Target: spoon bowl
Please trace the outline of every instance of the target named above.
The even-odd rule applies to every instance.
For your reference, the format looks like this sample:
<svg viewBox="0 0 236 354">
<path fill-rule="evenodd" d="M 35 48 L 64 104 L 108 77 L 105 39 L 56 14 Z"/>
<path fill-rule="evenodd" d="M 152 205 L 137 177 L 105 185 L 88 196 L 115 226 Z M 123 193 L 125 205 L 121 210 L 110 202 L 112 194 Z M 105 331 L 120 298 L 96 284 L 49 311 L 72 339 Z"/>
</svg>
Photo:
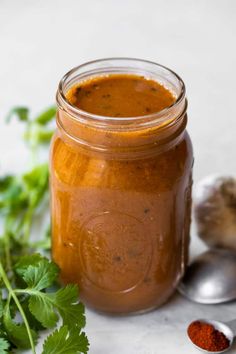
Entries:
<svg viewBox="0 0 236 354">
<path fill-rule="evenodd" d="M 217 330 L 221 332 L 228 338 L 229 342 L 229 346 L 225 349 L 221 351 L 210 351 L 203 349 L 195 344 L 188 335 L 188 338 L 195 348 L 196 348 L 204 353 L 212 354 L 212 353 L 216 354 L 220 354 L 229 351 L 232 346 L 234 340 L 236 325 L 235 321 L 230 321 L 232 322 L 225 323 L 218 321 L 202 319 L 198 319 L 197 321 L 203 322 L 211 325 Z"/>
<path fill-rule="evenodd" d="M 222 249 L 212 249 L 203 253 L 194 260 L 187 268 L 185 275 L 179 285 L 178 289 L 180 293 L 192 301 L 205 304 L 216 304 L 231 301 L 236 299 L 236 252 Z"/>
</svg>

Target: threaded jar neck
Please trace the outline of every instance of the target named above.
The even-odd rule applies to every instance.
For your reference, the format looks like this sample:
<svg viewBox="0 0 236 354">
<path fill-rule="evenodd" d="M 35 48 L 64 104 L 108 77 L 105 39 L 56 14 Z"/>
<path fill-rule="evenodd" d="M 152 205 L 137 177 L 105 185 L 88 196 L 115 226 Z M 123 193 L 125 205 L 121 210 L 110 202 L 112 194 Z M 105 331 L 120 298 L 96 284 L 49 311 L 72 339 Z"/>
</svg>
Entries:
<svg viewBox="0 0 236 354">
<path fill-rule="evenodd" d="M 161 65 L 144 60 L 127 58 L 108 58 L 94 61 L 78 66 L 67 73 L 60 82 L 56 97 L 58 106 L 57 122 L 60 131 L 64 133 L 74 141 L 76 141 L 85 147 L 89 147 L 96 150 L 120 150 L 135 149 L 141 150 L 153 145 L 163 145 L 168 141 L 172 140 L 183 131 L 186 125 L 186 115 L 187 103 L 185 95 L 185 86 L 181 78 L 171 70 Z M 115 117 L 101 116 L 87 112 L 71 104 L 66 96 L 69 89 L 74 86 L 85 80 L 112 74 L 136 74 L 157 81 L 169 90 L 176 99 L 172 105 L 158 112 L 141 116 L 133 117 Z"/>
</svg>

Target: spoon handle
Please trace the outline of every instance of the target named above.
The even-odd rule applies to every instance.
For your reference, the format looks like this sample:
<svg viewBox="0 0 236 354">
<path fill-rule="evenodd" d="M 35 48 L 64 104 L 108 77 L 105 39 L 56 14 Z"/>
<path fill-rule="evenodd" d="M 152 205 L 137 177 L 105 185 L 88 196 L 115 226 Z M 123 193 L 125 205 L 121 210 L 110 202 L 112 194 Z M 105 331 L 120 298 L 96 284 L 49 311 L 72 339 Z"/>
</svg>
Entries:
<svg viewBox="0 0 236 354">
<path fill-rule="evenodd" d="M 227 324 L 232 330 L 235 336 L 236 336 L 236 320 L 232 320 L 232 321 L 227 322 Z"/>
</svg>

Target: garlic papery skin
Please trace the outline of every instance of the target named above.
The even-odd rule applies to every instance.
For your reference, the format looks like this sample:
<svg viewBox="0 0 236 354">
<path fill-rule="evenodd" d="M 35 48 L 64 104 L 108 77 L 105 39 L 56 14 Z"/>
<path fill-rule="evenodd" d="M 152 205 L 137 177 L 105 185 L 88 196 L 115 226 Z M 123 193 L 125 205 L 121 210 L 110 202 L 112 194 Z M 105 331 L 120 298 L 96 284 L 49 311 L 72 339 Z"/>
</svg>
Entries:
<svg viewBox="0 0 236 354">
<path fill-rule="evenodd" d="M 209 247 L 219 247 L 232 249 L 236 250 L 236 178 L 229 176 L 218 176 L 209 176 L 200 181 L 196 186 L 193 195 L 193 207 L 197 230 L 199 236 Z"/>
</svg>

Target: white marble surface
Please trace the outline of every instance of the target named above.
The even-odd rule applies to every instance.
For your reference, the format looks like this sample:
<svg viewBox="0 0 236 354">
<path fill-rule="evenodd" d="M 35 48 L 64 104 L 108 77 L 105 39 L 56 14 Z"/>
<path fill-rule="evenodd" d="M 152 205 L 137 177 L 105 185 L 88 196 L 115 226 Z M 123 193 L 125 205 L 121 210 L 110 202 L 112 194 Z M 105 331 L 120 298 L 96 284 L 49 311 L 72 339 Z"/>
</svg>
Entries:
<svg viewBox="0 0 236 354">
<path fill-rule="evenodd" d="M 25 166 L 28 157 L 20 140 L 21 127 L 15 123 L 6 128 L 3 123 L 3 117 L 11 106 L 18 104 L 29 105 L 34 112 L 53 102 L 58 81 L 67 70 L 83 62 L 101 57 L 116 56 L 127 56 L 144 58 L 159 62 L 170 67 L 180 74 L 186 83 L 189 101 L 189 131 L 193 141 L 195 153 L 195 166 L 194 173 L 195 181 L 209 173 L 236 174 L 236 121 L 235 88 L 236 74 L 235 69 L 236 55 L 235 44 L 236 22 L 236 2 L 232 0 L 164 0 L 99 0 L 0 0 L 0 172 L 19 170 Z M 188 322 L 197 317 L 205 317 L 229 320 L 236 317 L 236 303 L 219 306 L 205 306 L 194 304 L 185 300 L 179 296 L 174 296 L 171 301 L 159 310 L 145 315 L 115 318 L 99 315 L 87 310 L 87 331 L 91 344 L 90 354 L 191 354 L 196 352 L 186 340 L 185 329 Z M 198 254 L 203 247 L 193 231 L 192 254 Z M 236 353 L 235 345 L 231 353 Z M 41 353 L 40 345 L 37 354 Z"/>
</svg>

